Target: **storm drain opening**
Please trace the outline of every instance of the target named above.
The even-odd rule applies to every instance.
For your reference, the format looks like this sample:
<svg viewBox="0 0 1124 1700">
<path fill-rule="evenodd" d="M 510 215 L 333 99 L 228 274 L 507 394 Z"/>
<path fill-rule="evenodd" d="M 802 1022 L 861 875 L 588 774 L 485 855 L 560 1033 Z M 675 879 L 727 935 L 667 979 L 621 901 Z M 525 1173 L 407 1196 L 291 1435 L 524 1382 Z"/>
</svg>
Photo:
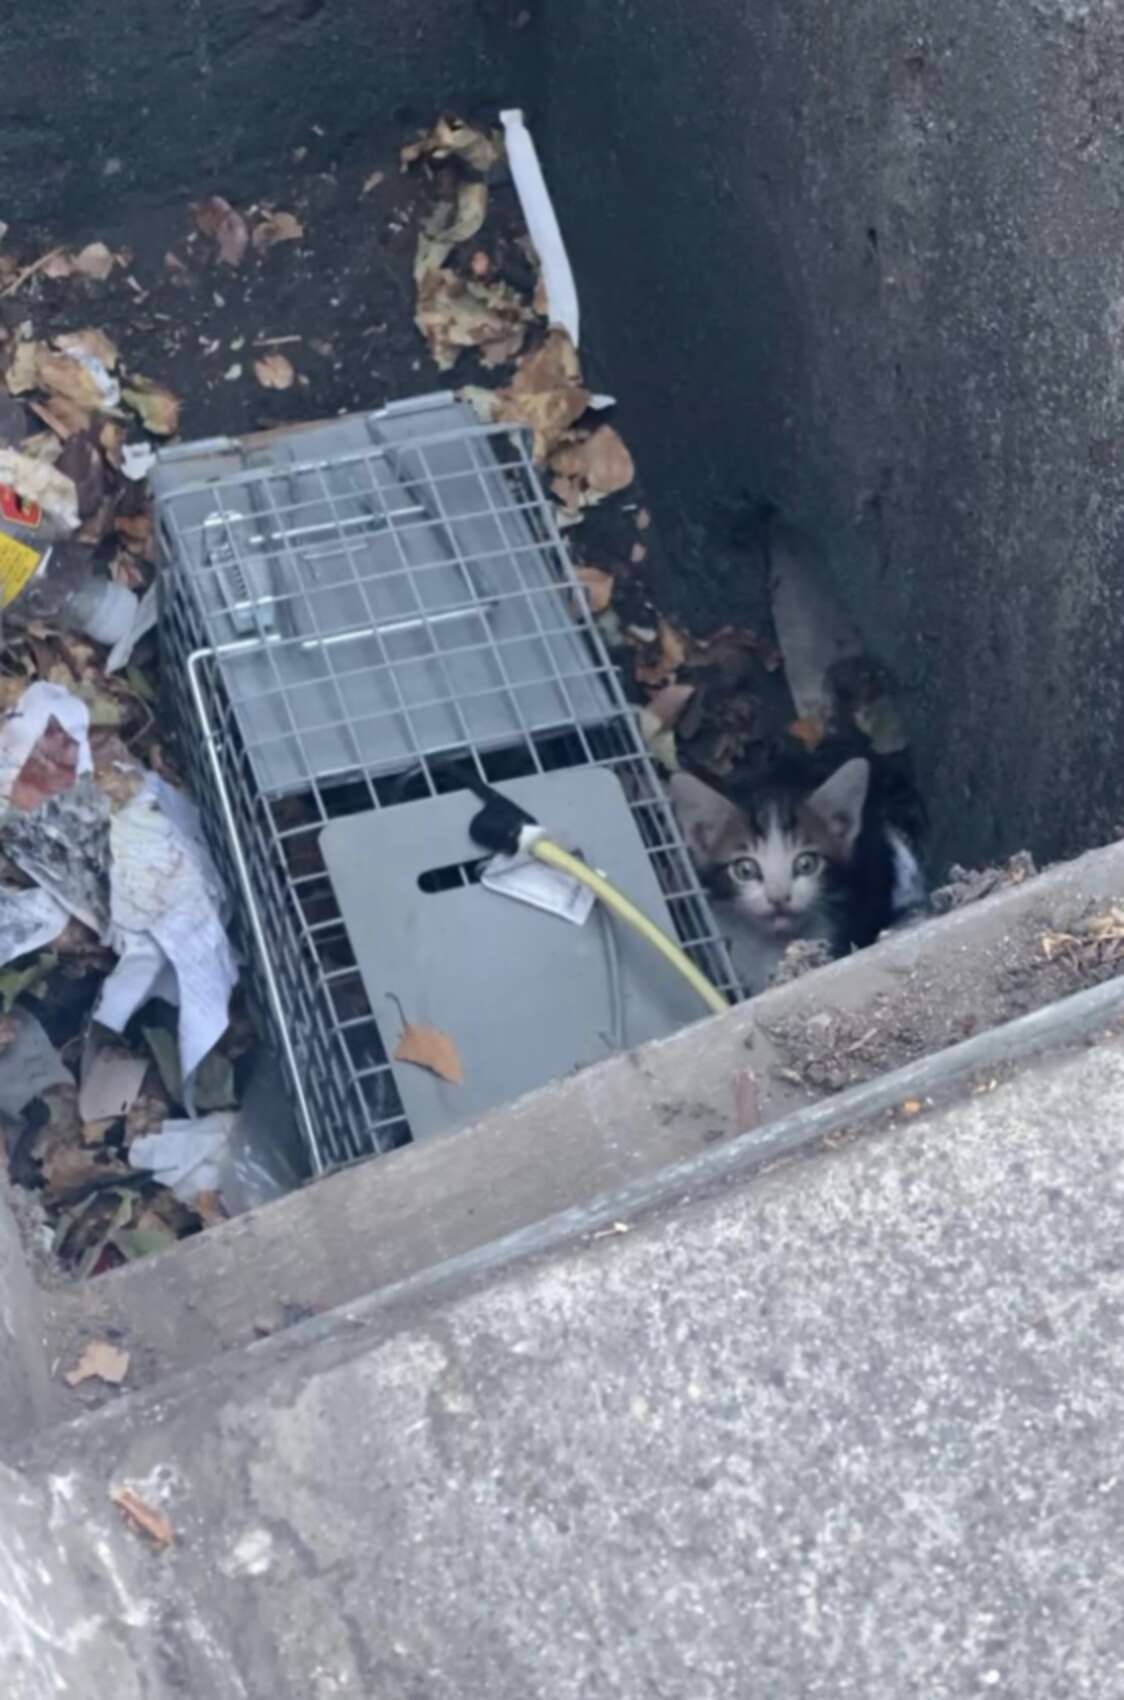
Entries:
<svg viewBox="0 0 1124 1700">
<path fill-rule="evenodd" d="M 579 926 L 491 889 L 468 827 L 480 804 L 470 784 L 493 786 L 574 847 L 679 943 L 710 982 L 732 1000 L 741 990 L 659 778 L 596 628 L 532 463 L 529 433 L 483 423 L 453 396 L 438 394 L 268 439 L 206 442 L 164 452 L 154 479 L 161 546 L 165 674 L 216 853 L 243 896 L 243 927 L 260 1005 L 286 1068 L 313 1173 L 438 1132 L 623 1047 L 663 1035 L 704 1013 L 690 985 L 603 909 Z M 394 1058 L 403 1030 L 420 1026 L 452 1039 L 461 1079 Z"/>
</svg>

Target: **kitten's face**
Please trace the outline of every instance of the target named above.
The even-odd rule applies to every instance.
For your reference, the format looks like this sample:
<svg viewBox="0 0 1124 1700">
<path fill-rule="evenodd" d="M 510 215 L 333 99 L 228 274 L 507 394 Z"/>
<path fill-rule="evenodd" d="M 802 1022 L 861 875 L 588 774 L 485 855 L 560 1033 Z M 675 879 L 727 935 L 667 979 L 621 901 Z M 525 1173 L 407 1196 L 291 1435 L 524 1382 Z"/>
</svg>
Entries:
<svg viewBox="0 0 1124 1700">
<path fill-rule="evenodd" d="M 672 800 L 699 872 L 709 877 L 717 895 L 727 897 L 765 935 L 782 940 L 798 936 L 813 926 L 822 912 L 830 869 L 848 862 L 860 828 L 870 774 L 869 764 L 860 757 L 845 764 L 823 784 L 802 799 L 767 797 L 750 810 L 741 810 L 690 775 L 676 774 L 670 784 Z"/>
<path fill-rule="evenodd" d="M 751 813 L 735 812 L 714 845 L 711 876 L 717 894 L 726 897 L 761 930 L 781 940 L 796 936 L 819 914 L 824 896 L 824 878 L 831 856 L 831 846 L 817 818 L 801 808 L 788 808 L 778 800 L 770 800 Z"/>
</svg>

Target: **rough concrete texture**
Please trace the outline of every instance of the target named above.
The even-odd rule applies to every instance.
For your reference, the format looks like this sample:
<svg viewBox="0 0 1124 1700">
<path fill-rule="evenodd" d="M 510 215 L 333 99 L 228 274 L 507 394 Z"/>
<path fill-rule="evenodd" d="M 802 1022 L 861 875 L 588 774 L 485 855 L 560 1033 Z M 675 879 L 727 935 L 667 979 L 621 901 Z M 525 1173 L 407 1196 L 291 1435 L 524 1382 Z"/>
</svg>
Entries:
<svg viewBox="0 0 1124 1700">
<path fill-rule="evenodd" d="M 559 1081 L 459 1130 L 346 1171 L 151 1258 L 48 1295 L 52 1356 L 71 1364 L 90 1335 L 113 1334 L 133 1353 L 132 1385 L 205 1361 L 312 1312 L 344 1304 L 656 1173 L 667 1165 L 719 1150 L 747 1126 L 776 1127 L 816 1100 L 809 1081 L 848 1084 L 888 1074 L 928 1053 L 939 1053 L 1070 990 L 1042 953 L 1041 937 L 1113 904 L 1124 887 L 1124 846 L 1115 844 L 940 919 L 893 935 L 874 947 L 709 1020 Z M 1090 1012 L 1046 1011 L 1046 1023 L 1016 1044 L 1013 1032 L 948 1071 L 957 1079 L 982 1068 L 986 1078 L 1042 1046 L 1071 1043 L 1122 1018 L 1124 979 Z M 68 1396 L 73 1409 L 98 1395 L 88 1385 Z M 853 1125 L 856 1112 L 838 1095 L 838 1122 Z M 911 1075 L 902 1099 L 930 1090 Z"/>
<path fill-rule="evenodd" d="M 659 516 L 678 538 L 684 604 L 728 619 L 734 575 L 716 532 L 729 503 L 772 501 L 827 543 L 854 613 L 906 685 L 913 737 L 934 810 L 938 860 L 983 861 L 1028 844 L 1042 859 L 1105 839 L 1124 815 L 1124 710 L 1118 654 L 1124 597 L 1120 520 L 1124 483 L 1124 272 L 1119 239 L 1124 178 L 1124 17 L 1117 6 L 1080 0 L 879 0 L 653 6 L 641 0 L 577 0 L 551 13 L 537 120 L 592 330 Z"/>
<path fill-rule="evenodd" d="M 6 1182 L 0 1179 L 0 1453 L 41 1423 L 51 1405 L 41 1296 L 31 1276 L 16 1222 L 9 1207 Z"/>
<path fill-rule="evenodd" d="M 226 194 L 260 192 L 260 163 L 300 144 L 321 150 L 326 165 L 358 133 L 397 120 L 427 125 L 447 103 L 462 109 L 519 93 L 518 63 L 529 37 L 512 26 L 521 8 L 504 0 L 399 0 L 236 0 L 132 0 L 118 7 L 88 6 L 80 0 L 51 0 L 49 7 L 6 7 L 4 23 L 9 62 L 14 68 L 0 130 L 8 195 L 3 212 L 8 221 L 68 219 L 93 230 L 119 194 L 134 187 L 148 193 L 203 188 L 208 174 Z"/>
<path fill-rule="evenodd" d="M 936 1113 L 698 1200 L 692 1209 L 633 1220 L 585 1244 L 561 1244 L 483 1283 L 465 1265 L 238 1355 L 207 1382 L 189 1377 L 49 1435 L 26 1463 L 25 1488 L 55 1508 L 45 1550 L 85 1550 L 83 1643 L 55 1664 L 80 1700 L 124 1694 L 442 1699 L 657 1695 L 684 1700 L 762 1692 L 791 1700 L 912 1694 L 1094 1700 L 1119 1692 L 1124 1341 L 1120 1126 L 1124 1117 L 1124 1049 L 1107 1045 Z M 161 1555 L 117 1524 L 107 1493 L 123 1481 L 173 1519 L 179 1539 Z M 5 1667 L 16 1700 L 46 1692 L 32 1664 Z M 135 1659 L 134 1688 L 112 1687 L 112 1659 Z"/>
</svg>

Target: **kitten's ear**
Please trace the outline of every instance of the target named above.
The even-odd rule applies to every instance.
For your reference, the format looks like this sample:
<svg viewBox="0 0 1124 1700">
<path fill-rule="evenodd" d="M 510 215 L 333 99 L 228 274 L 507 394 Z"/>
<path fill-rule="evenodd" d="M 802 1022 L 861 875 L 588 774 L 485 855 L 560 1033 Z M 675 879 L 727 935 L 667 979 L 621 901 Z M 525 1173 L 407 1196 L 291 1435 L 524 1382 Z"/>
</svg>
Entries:
<svg viewBox="0 0 1124 1700">
<path fill-rule="evenodd" d="M 849 856 L 859 833 L 871 775 L 870 762 L 859 756 L 847 761 L 808 797 L 807 805 L 821 820 L 843 856 Z"/>
<path fill-rule="evenodd" d="M 723 834 L 740 812 L 735 806 L 713 789 L 690 774 L 680 772 L 672 775 L 668 782 L 668 789 L 674 811 L 695 864 L 700 872 L 705 872 L 714 866 L 716 848 Z"/>
</svg>

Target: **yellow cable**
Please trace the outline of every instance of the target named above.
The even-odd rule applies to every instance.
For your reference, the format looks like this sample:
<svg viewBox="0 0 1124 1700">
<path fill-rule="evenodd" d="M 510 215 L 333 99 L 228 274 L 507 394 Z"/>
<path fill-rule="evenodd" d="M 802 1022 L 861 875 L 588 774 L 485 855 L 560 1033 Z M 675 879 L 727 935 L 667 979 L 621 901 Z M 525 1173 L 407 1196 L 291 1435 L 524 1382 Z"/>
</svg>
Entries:
<svg viewBox="0 0 1124 1700">
<path fill-rule="evenodd" d="M 565 850 L 545 836 L 537 836 L 526 844 L 526 850 L 540 861 L 564 872 L 593 891 L 596 897 L 647 940 L 686 980 L 713 1013 L 725 1013 L 729 1007 L 728 1001 L 695 965 L 680 947 L 605 878 L 580 858 Z"/>
</svg>

